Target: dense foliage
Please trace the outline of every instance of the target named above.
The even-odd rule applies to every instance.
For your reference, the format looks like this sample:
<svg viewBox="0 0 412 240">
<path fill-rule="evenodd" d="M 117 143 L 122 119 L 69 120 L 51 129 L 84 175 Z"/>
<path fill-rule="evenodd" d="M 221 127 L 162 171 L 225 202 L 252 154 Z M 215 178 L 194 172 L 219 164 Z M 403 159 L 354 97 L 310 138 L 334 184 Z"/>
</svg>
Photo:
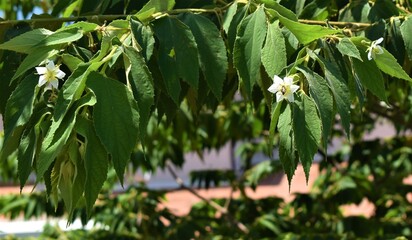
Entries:
<svg viewBox="0 0 412 240">
<path fill-rule="evenodd" d="M 112 167 L 122 183 L 125 169 L 131 162 L 134 167 L 153 172 L 169 160 L 179 167 L 185 162 L 184 153 L 222 147 L 225 143 L 241 141 L 245 143 L 240 149 L 245 173 L 239 180 L 231 173 L 214 173 L 216 182 L 227 179 L 234 188 L 242 189 L 249 184 L 255 186 L 261 177 L 279 169 L 275 161 L 268 161 L 252 168 L 251 159 L 257 151 L 279 160 L 290 182 L 299 162 L 303 165 L 307 179 L 314 157 L 317 153 L 329 163 L 347 161 L 330 155 L 327 151 L 332 137 L 340 137 L 343 142 L 350 141 L 349 164 L 342 169 L 335 169 L 338 164 L 326 166 L 326 175 L 318 182 L 316 194 L 298 197 L 289 207 L 296 210 L 277 212 L 285 203 L 278 199 L 267 199 L 257 203 L 247 199 L 232 201 L 228 209 L 244 209 L 245 213 L 225 215 L 217 219 L 209 205 L 196 207 L 187 218 L 177 219 L 167 213 L 155 213 L 183 226 L 198 214 L 211 217 L 191 233 L 240 237 L 244 233 L 251 238 L 266 237 L 266 231 L 279 235 L 297 231 L 297 222 L 307 222 L 299 231 L 329 232 L 334 236 L 370 235 L 383 236 L 387 233 L 410 236 L 410 209 L 407 205 L 406 194 L 410 190 L 401 181 L 410 171 L 407 139 L 401 137 L 390 144 L 364 143 L 361 138 L 381 118 L 394 123 L 399 137 L 410 129 L 412 54 L 412 2 L 407 0 L 345 1 L 326 0 L 296 1 L 253 0 L 243 1 L 205 0 L 95 1 L 68 0 L 64 1 L 42 1 L 40 7 L 49 14 L 35 15 L 27 21 L 14 21 L 17 11 L 26 17 L 36 6 L 26 0 L 0 6 L 7 20 L 0 22 L 1 53 L 0 88 L 0 111 L 4 120 L 4 139 L 1 147 L 0 160 L 6 168 L 17 169 L 21 189 L 34 171 L 37 182 L 45 182 L 48 198 L 57 206 L 62 199 L 71 219 L 76 216 L 76 207 L 85 207 L 88 217 L 95 211 L 93 207 Z M 336 203 L 326 210 L 329 201 L 358 202 L 363 196 L 375 203 L 378 210 L 373 219 L 348 219 L 341 216 Z M 359 224 L 351 220 L 372 222 L 383 230 L 363 233 L 351 229 Z M 391 200 L 400 212 L 386 211 L 385 194 L 401 196 Z M 389 177 L 401 188 L 383 187 Z M 148 227 L 158 227 L 164 223 L 151 219 Z M 202 172 L 193 176 L 195 181 L 206 181 Z M 165 236 L 179 232 L 172 223 L 172 233 L 157 232 Z M 391 171 L 398 169 L 406 172 L 396 177 Z M 1 171 L 2 177 L 14 176 L 7 171 Z M 231 232 L 233 225 L 239 226 L 239 233 Z M 370 165 L 355 161 L 370 159 Z M 354 199 L 344 199 L 348 190 Z M 130 232 L 142 233 L 132 225 Z M 392 221 L 398 216 L 405 224 Z M 205 224 L 210 224 L 210 231 L 205 231 Z M 354 151 L 364 148 L 372 152 Z M 378 193 L 372 189 L 377 187 L 383 191 Z M 338 187 L 328 189 L 331 184 Z"/>
</svg>

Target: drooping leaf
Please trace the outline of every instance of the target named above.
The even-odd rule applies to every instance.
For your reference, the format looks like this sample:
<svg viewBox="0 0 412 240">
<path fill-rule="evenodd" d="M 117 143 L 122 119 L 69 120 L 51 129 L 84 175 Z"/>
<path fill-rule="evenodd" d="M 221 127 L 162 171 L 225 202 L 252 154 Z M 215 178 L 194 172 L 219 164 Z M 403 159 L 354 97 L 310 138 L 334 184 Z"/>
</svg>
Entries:
<svg viewBox="0 0 412 240">
<path fill-rule="evenodd" d="M 107 178 L 108 166 L 108 155 L 104 147 L 97 136 L 92 122 L 84 118 L 79 118 L 76 124 L 76 129 L 86 140 L 85 145 L 84 166 L 86 175 L 84 197 L 85 195 L 87 215 L 90 216 L 93 206 L 104 183 Z"/>
<path fill-rule="evenodd" d="M 272 148 L 274 139 L 276 126 L 277 126 L 280 114 L 280 112 L 282 104 L 281 103 L 277 103 L 272 105 L 273 111 L 272 109 L 271 120 L 269 130 L 269 144 L 270 148 Z"/>
<path fill-rule="evenodd" d="M 274 75 L 278 75 L 287 64 L 287 60 L 285 40 L 279 26 L 279 22 L 277 20 L 271 24 L 269 24 L 267 32 L 266 40 L 263 48 L 261 57 L 263 66 L 264 66 L 266 71 L 270 77 L 274 77 Z"/>
<path fill-rule="evenodd" d="M 179 105 L 179 98 L 181 90 L 180 79 L 182 79 L 195 89 L 197 90 L 199 77 L 199 63 L 197 46 L 193 35 L 189 28 L 186 25 L 176 18 L 172 17 L 164 17 L 154 22 L 154 30 L 156 35 L 160 42 L 158 59 L 159 63 L 159 67 L 163 77 L 167 91 L 170 96 L 174 101 L 176 105 Z"/>
<path fill-rule="evenodd" d="M 387 97 L 386 97 L 384 80 L 382 75 L 374 61 L 367 60 L 366 54 L 363 54 L 363 62 L 353 58 L 352 64 L 355 71 L 355 76 L 361 81 L 362 85 L 372 92 L 372 93 L 383 101 L 387 101 Z"/>
<path fill-rule="evenodd" d="M 243 83 L 246 92 L 248 96 L 251 96 L 253 87 L 257 79 L 260 79 L 261 51 L 267 30 L 266 19 L 263 7 L 259 7 L 255 12 L 245 18 L 239 25 L 235 42 L 233 53 L 234 64 Z"/>
<path fill-rule="evenodd" d="M 224 80 L 226 79 L 227 65 L 227 51 L 224 42 L 216 25 L 207 18 L 200 15 L 192 14 L 185 14 L 182 20 L 191 30 L 198 46 L 200 65 L 206 81 L 209 87 L 218 100 L 221 100 Z"/>
<path fill-rule="evenodd" d="M 111 157 L 112 162 L 118 176 L 122 184 L 125 168 L 138 139 L 139 119 L 139 113 L 136 101 L 133 98 L 132 94 L 126 86 L 115 80 L 106 77 L 96 72 L 91 72 L 87 79 L 87 86 L 93 91 L 97 98 L 97 102 L 94 107 L 93 116 L 94 125 L 98 136 L 104 146 Z"/>
<path fill-rule="evenodd" d="M 328 85 L 325 79 L 315 72 L 303 66 L 299 66 L 297 69 L 302 72 L 308 81 L 309 85 L 309 92 L 311 96 L 315 102 L 321 118 L 322 122 L 322 143 L 325 153 L 327 150 L 328 139 L 332 129 L 332 126 L 335 114 L 334 110 L 333 97 Z"/>
<path fill-rule="evenodd" d="M 349 38 L 342 38 L 337 45 L 337 48 L 342 55 L 347 55 L 347 56 L 355 58 L 361 61 L 362 61 L 359 51 Z"/>
<path fill-rule="evenodd" d="M 243 6 L 243 7 L 239 9 L 238 8 L 236 13 L 231 21 L 227 31 L 228 44 L 229 48 L 229 52 L 233 55 L 233 50 L 236 38 L 237 38 L 237 32 L 239 24 L 241 23 L 246 16 L 247 10 L 248 9 L 247 6 Z"/>
<path fill-rule="evenodd" d="M 371 8 L 368 0 L 360 0 L 358 1 L 350 1 L 350 3 L 342 9 L 339 15 L 339 21 L 348 22 L 369 22 L 368 17 Z"/>
<path fill-rule="evenodd" d="M 335 101 L 337 110 L 339 114 L 342 125 L 348 137 L 349 137 L 350 133 L 350 118 L 351 120 L 350 111 L 350 105 L 351 103 L 350 98 L 350 94 L 347 82 L 344 80 L 340 71 L 337 67 L 324 59 L 320 56 L 317 55 L 313 57 L 318 60 L 318 62 L 322 65 L 325 75 L 325 77 L 329 84 L 329 86 L 333 94 Z"/>
<path fill-rule="evenodd" d="M 28 54 L 32 52 L 33 51 L 32 47 L 36 45 L 48 36 L 52 34 L 53 34 L 53 32 L 43 28 L 39 28 L 22 34 L 2 44 L 0 44 L 0 49 L 14 51 Z"/>
<path fill-rule="evenodd" d="M 233 18 L 237 11 L 238 5 L 235 1 L 227 10 L 224 16 L 223 22 L 223 26 L 222 26 L 225 32 L 228 34 L 229 30 L 229 28 L 233 19 Z"/>
<path fill-rule="evenodd" d="M 132 17 L 130 20 L 130 25 L 134 39 L 139 45 L 141 48 L 142 53 L 147 62 L 148 61 L 149 61 L 152 55 L 154 47 L 155 41 L 153 36 L 153 32 L 150 26 L 142 24 L 140 21 L 136 20 Z"/>
<path fill-rule="evenodd" d="M 54 117 L 50 127 L 43 141 L 37 163 L 36 168 L 36 172 L 38 176 L 43 176 L 44 174 L 49 168 L 51 164 L 60 153 L 72 133 L 73 128 L 76 120 L 76 116 L 78 112 L 82 107 L 86 106 L 90 106 L 95 105 L 96 101 L 94 95 L 89 93 L 82 97 L 78 100 L 72 105 L 64 116 L 57 119 Z"/>
<path fill-rule="evenodd" d="M 409 58 L 412 62 L 412 18 L 410 15 L 402 24 L 400 28 L 404 43 L 405 43 L 405 47 Z"/>
<path fill-rule="evenodd" d="M 20 184 L 20 190 L 22 190 L 32 170 L 32 165 L 35 158 L 36 151 L 39 138 L 41 134 L 40 131 L 40 127 L 44 118 L 51 114 L 45 106 L 39 105 L 33 111 L 33 113 L 27 125 L 25 130 L 22 135 L 20 143 L 18 147 L 18 153 L 17 157 L 18 165 L 18 172 Z"/>
<path fill-rule="evenodd" d="M 130 81 L 129 83 L 133 92 L 134 98 L 136 99 L 139 109 L 139 113 L 140 117 L 139 126 L 140 139 L 144 140 L 147 126 L 151 113 L 151 108 L 154 103 L 154 92 L 153 79 L 152 75 L 145 62 L 142 56 L 133 47 L 124 46 L 125 53 L 130 62 L 130 73 L 127 75 Z"/>
<path fill-rule="evenodd" d="M 9 155 L 11 155 L 18 148 L 24 128 L 24 125 L 28 122 L 33 111 L 33 104 L 35 97 L 36 92 L 35 89 L 38 80 L 35 75 L 30 75 L 21 82 L 13 92 L 7 102 L 6 107 L 4 118 L 4 135 L 3 144 L 2 148 L 0 152 L 0 162 L 5 162 Z"/>
<path fill-rule="evenodd" d="M 321 141 L 322 131 L 321 127 L 322 123 L 318 115 L 316 106 L 314 101 L 309 97 L 305 94 L 300 95 L 302 96 L 297 96 L 297 99 L 293 108 L 293 121 L 294 137 L 297 150 L 299 154 L 300 160 L 304 169 L 305 174 L 306 178 L 306 182 L 308 182 L 310 170 L 314 156 L 317 152 L 320 141 Z"/>
<path fill-rule="evenodd" d="M 298 160 L 296 156 L 295 151 L 296 151 L 294 146 L 295 142 L 293 130 L 292 125 L 292 114 L 291 105 L 285 103 L 285 101 L 280 102 L 282 105 L 278 123 L 279 139 L 279 157 L 282 164 L 284 170 L 288 178 L 289 188 L 291 184 L 292 179 L 298 164 Z"/>
<path fill-rule="evenodd" d="M 33 105 L 35 97 L 36 91 L 36 86 L 38 82 L 38 76 L 31 74 L 24 79 L 16 88 L 13 92 L 6 104 L 6 109 L 4 119 L 4 124 L 5 134 L 4 141 L 6 142 L 11 135 L 12 137 L 14 129 L 27 123 L 33 111 Z"/>
</svg>

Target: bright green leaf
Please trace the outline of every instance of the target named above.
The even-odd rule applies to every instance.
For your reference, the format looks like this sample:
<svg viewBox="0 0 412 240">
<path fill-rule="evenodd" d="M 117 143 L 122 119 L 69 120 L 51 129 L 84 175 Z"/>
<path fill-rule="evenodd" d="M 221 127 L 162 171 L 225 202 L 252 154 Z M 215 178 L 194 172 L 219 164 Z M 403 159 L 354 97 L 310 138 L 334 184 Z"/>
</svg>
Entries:
<svg viewBox="0 0 412 240">
<path fill-rule="evenodd" d="M 53 32 L 43 28 L 39 28 L 41 29 L 35 29 L 31 31 L 22 34 L 0 45 L 0 49 L 14 51 L 28 54 L 29 53 L 33 51 L 32 47 L 43 41 L 46 37 L 52 34 L 53 34 Z"/>
<path fill-rule="evenodd" d="M 279 74 L 285 66 L 286 68 L 287 62 L 286 49 L 285 40 L 279 26 L 279 22 L 276 21 L 269 25 L 267 32 L 266 41 L 264 46 L 262 50 L 262 56 L 261 54 L 262 61 L 263 67 L 264 65 L 266 71 L 272 79 L 275 75 L 279 75 Z"/>
<path fill-rule="evenodd" d="M 54 47 L 52 46 L 48 46 L 44 47 L 40 47 L 35 51 L 34 51 L 28 55 L 26 57 L 19 66 L 16 71 L 11 81 L 13 82 L 16 79 L 21 76 L 27 71 L 37 66 L 43 61 L 46 59 L 50 58 L 58 53 L 58 50 L 54 49 Z"/>
<path fill-rule="evenodd" d="M 293 21 L 279 14 L 278 13 L 278 17 L 281 23 L 294 34 L 299 41 L 301 43 L 305 45 L 313 41 L 326 36 L 336 34 L 341 32 L 341 30 L 333 29 L 328 28 L 317 25 L 311 25 L 300 23 L 296 21 Z"/>
<path fill-rule="evenodd" d="M 184 14 L 182 21 L 189 26 L 195 38 L 198 48 L 200 61 L 200 65 L 208 85 L 217 99 L 221 99 L 224 80 L 226 79 L 226 74 L 228 66 L 227 63 L 227 51 L 224 42 L 216 25 L 207 18 L 196 14 Z"/>
<path fill-rule="evenodd" d="M 360 60 L 361 62 L 362 60 L 359 51 L 356 47 L 354 43 L 351 42 L 349 38 L 342 38 L 337 45 L 337 49 L 339 50 L 342 55 L 346 55 Z"/>
<path fill-rule="evenodd" d="M 380 54 L 376 56 L 375 60 L 376 64 L 381 71 L 391 76 L 409 81 L 412 81 L 411 77 L 408 75 L 402 67 L 392 55 L 386 49 L 382 49 L 384 50 L 383 54 Z"/>
<path fill-rule="evenodd" d="M 299 154 L 300 160 L 304 169 L 305 174 L 306 178 L 306 182 L 308 182 L 310 169 L 314 156 L 317 152 L 320 141 L 321 141 L 322 131 L 321 127 L 322 123 L 317 113 L 317 109 L 315 103 L 311 98 L 304 94 L 303 93 L 300 97 L 298 96 L 293 109 L 293 121 L 294 137 L 297 150 Z"/>
<path fill-rule="evenodd" d="M 233 52 L 234 64 L 243 83 L 245 89 L 248 96 L 251 96 L 253 86 L 258 79 L 260 79 L 261 53 L 262 46 L 265 38 L 267 29 L 265 13 L 263 7 L 259 7 L 255 12 L 245 18 L 239 25 Z"/>
<path fill-rule="evenodd" d="M 150 18 L 153 14 L 158 12 L 167 11 L 173 9 L 175 2 L 174 0 L 150 0 L 144 5 L 142 9 L 141 8 L 137 14 L 135 15 L 139 20 L 144 21 Z"/>
<path fill-rule="evenodd" d="M 138 139 L 139 119 L 139 113 L 137 105 L 129 89 L 121 83 L 115 80 L 106 77 L 96 72 L 91 72 L 88 77 L 86 85 L 96 94 L 97 102 L 93 111 L 93 119 L 97 135 L 110 155 L 117 174 L 122 184 L 125 168 Z"/>
</svg>

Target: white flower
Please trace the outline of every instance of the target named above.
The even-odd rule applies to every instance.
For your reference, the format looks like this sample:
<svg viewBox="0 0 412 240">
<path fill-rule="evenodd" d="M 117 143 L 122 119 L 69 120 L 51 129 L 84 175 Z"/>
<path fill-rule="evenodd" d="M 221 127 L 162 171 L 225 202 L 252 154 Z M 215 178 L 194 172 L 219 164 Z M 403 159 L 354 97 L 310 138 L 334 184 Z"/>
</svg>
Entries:
<svg viewBox="0 0 412 240">
<path fill-rule="evenodd" d="M 58 87 L 58 79 L 60 79 L 64 78 L 66 74 L 62 71 L 59 68 L 59 66 L 55 66 L 53 61 L 47 60 L 47 64 L 46 67 L 36 67 L 37 74 L 39 74 L 40 75 L 38 85 L 40 87 L 46 84 L 45 89 L 46 90 L 54 88 L 57 89 Z"/>
<path fill-rule="evenodd" d="M 294 102 L 294 95 L 293 95 L 299 88 L 299 86 L 293 84 L 293 78 L 289 77 L 286 77 L 283 79 L 276 75 L 275 74 L 273 81 L 274 82 L 268 89 L 268 91 L 273 93 L 276 94 L 276 101 L 279 102 L 283 100 L 284 99 L 286 99 L 290 102 Z"/>
<path fill-rule="evenodd" d="M 367 50 L 368 52 L 368 60 L 370 60 L 375 59 L 377 54 L 383 54 L 384 51 L 383 50 L 381 46 L 378 45 L 383 42 L 383 38 L 382 37 L 376 40 L 371 43 L 370 48 L 369 46 Z"/>
</svg>

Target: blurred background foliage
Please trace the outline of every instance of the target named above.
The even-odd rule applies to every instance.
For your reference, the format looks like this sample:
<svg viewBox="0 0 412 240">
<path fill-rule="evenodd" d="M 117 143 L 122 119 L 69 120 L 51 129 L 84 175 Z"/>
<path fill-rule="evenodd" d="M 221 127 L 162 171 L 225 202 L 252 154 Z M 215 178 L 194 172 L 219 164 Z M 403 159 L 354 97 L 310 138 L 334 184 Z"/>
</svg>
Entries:
<svg viewBox="0 0 412 240">
<path fill-rule="evenodd" d="M 165 168 L 169 160 L 176 166 L 181 166 L 185 163 L 184 153 L 196 152 L 201 156 L 204 150 L 218 149 L 228 143 L 238 144 L 237 154 L 242 163 L 241 172 L 212 170 L 192 172 L 191 176 L 193 187 L 206 188 L 224 183 L 241 192 L 241 197 L 236 199 L 213 199 L 215 203 L 228 208 L 224 214 L 206 201 L 194 205 L 187 216 L 175 216 L 166 208 L 159 209 L 159 204 L 165 200 L 165 192 L 152 190 L 139 183 L 120 193 L 115 193 L 111 190 L 116 182 L 114 171 L 110 173 L 110 177 L 96 203 L 92 219 L 87 219 L 84 208 L 76 211 L 72 218 L 80 218 L 83 224 L 93 221 L 98 230 L 79 230 L 65 232 L 54 226 L 47 226 L 41 237 L 52 239 L 353 239 L 357 238 L 374 239 L 412 239 L 412 208 L 411 199 L 412 185 L 404 183 L 404 179 L 412 174 L 412 139 L 409 135 L 412 128 L 412 99 L 410 83 L 403 81 L 391 81 L 386 75 L 388 106 L 372 95 L 364 96 L 365 91 L 361 88 L 352 109 L 352 129 L 350 142 L 341 138 L 343 129 L 336 127 L 332 131 L 339 144 L 338 150 L 327 154 L 320 152 L 320 175 L 309 194 L 290 193 L 296 197 L 290 203 L 274 196 L 254 201 L 244 192 L 247 187 L 257 188 L 261 180 L 283 171 L 279 161 L 271 159 L 272 151 L 267 144 L 270 115 L 258 91 L 254 91 L 254 104 L 250 105 L 242 100 L 211 104 L 211 108 L 217 110 L 200 112 L 198 116 L 193 116 L 188 109 L 195 106 L 182 106 L 171 123 L 164 120 L 158 122 L 154 116 L 148 125 L 148 141 L 145 158 L 141 148 L 136 147 L 129 171 L 139 170 L 154 172 L 159 168 Z M 412 12 L 412 0 L 357 0 L 349 1 L 327 0 L 279 0 L 281 4 L 295 12 L 299 18 L 308 20 L 373 23 L 372 27 L 364 29 L 355 24 L 348 24 L 347 31 L 373 39 L 382 35 L 386 36 L 385 48 L 396 57 L 410 77 L 412 65 L 405 53 L 399 27 L 403 16 Z M 1 0 L 0 5 L 4 19 L 13 20 L 20 18 L 47 18 L 113 14 L 131 14 L 138 11 L 147 1 L 114 0 L 86 1 L 63 0 L 59 1 L 45 0 Z M 45 193 L 36 192 L 28 194 L 0 196 L 0 215 L 11 219 L 22 218 L 58 217 L 65 215 L 61 202 L 55 210 L 51 202 L 46 202 Z M 366 198 L 373 206 L 372 216 L 344 216 L 342 207 L 348 204 L 358 204 Z M 10 184 L 17 183 L 17 167 L 15 159 L 9 157 L 9 161 L 0 163 L 0 182 Z M 382 121 L 396 128 L 396 136 L 386 139 L 364 140 L 365 135 L 376 128 L 377 124 Z M 12 66 L 20 63 L 22 57 L 19 53 L 6 52 L 1 57 L 0 79 L 9 78 L 14 74 L 8 71 Z M 222 0 L 177 0 L 175 8 L 208 8 L 219 2 L 230 2 Z M 30 29 L 26 23 L 0 27 L 0 38 L 5 41 Z M 14 87 L 0 80 L 0 108 L 4 110 L 4 104 Z M 290 37 L 287 47 L 289 55 L 293 56 L 300 50 Z M 253 156 L 262 152 L 268 159 L 254 165 Z M 237 82 L 229 80 L 225 89 L 234 93 Z M 47 28 L 53 29 L 62 26 L 47 24 Z M 239 222 L 247 228 L 246 232 L 239 228 Z M 12 235 L 6 239 L 16 239 Z"/>
</svg>

